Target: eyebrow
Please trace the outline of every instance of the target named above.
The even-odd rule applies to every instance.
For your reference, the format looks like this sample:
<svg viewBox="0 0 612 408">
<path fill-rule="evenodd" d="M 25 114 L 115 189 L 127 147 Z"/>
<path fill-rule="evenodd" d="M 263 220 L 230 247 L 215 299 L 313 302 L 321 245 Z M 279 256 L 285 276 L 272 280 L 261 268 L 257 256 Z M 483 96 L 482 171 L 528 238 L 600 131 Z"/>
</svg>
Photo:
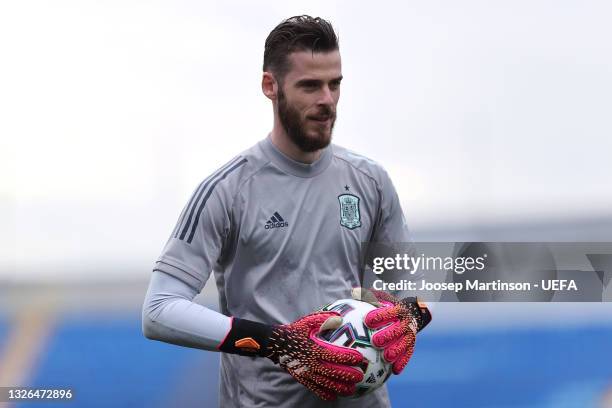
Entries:
<svg viewBox="0 0 612 408">
<path fill-rule="evenodd" d="M 306 86 L 319 85 L 324 82 L 322 80 L 314 79 L 310 79 L 306 78 L 308 79 L 303 79 L 296 82 L 295 86 Z M 343 78 L 343 76 L 339 76 L 331 80 L 330 82 L 341 82 Z"/>
</svg>

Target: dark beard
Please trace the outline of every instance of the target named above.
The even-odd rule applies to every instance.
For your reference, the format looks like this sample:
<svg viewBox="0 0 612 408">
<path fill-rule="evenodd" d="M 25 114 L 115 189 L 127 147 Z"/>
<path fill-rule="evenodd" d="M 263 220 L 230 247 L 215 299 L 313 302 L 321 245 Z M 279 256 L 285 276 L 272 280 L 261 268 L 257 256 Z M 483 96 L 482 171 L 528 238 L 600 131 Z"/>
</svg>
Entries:
<svg viewBox="0 0 612 408">
<path fill-rule="evenodd" d="M 291 141 L 303 152 L 313 152 L 327 147 L 331 141 L 331 134 L 335 121 L 335 114 L 329 108 L 325 108 L 320 114 L 332 115 L 332 120 L 329 138 L 326 135 L 320 134 L 315 137 L 309 137 L 305 132 L 304 128 L 305 126 L 298 111 L 288 104 L 285 94 L 279 86 L 278 95 L 278 111 L 280 122 Z"/>
</svg>

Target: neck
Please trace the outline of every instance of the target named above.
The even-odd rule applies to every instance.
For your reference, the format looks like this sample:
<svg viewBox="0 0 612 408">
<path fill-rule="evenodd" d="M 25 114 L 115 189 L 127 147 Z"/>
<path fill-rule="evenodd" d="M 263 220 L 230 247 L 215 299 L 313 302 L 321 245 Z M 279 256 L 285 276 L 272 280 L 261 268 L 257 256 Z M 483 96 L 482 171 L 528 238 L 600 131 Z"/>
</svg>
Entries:
<svg viewBox="0 0 612 408">
<path fill-rule="evenodd" d="M 270 135 L 272 143 L 286 156 L 298 162 L 310 164 L 318 160 L 321 154 L 321 150 L 317 150 L 313 152 L 304 152 L 290 139 L 281 123 L 279 119 L 275 117 L 273 128 Z"/>
</svg>

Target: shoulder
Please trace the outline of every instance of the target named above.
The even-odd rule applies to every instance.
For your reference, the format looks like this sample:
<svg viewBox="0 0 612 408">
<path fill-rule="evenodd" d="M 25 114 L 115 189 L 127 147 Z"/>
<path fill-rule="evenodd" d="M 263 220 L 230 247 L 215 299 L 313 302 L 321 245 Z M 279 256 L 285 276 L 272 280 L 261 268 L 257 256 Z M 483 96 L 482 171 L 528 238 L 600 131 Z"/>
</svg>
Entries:
<svg viewBox="0 0 612 408">
<path fill-rule="evenodd" d="M 267 165 L 269 161 L 261 151 L 259 144 L 257 144 L 241 152 L 235 156 L 201 180 L 198 190 L 203 192 L 210 191 L 210 194 L 221 195 L 228 199 L 232 198 L 240 189 L 242 185 L 261 169 Z"/>
<path fill-rule="evenodd" d="M 341 146 L 333 144 L 332 146 L 334 158 L 339 161 L 361 173 L 365 177 L 369 178 L 379 186 L 387 184 L 389 177 L 387 172 L 381 164 L 367 157 Z"/>
</svg>

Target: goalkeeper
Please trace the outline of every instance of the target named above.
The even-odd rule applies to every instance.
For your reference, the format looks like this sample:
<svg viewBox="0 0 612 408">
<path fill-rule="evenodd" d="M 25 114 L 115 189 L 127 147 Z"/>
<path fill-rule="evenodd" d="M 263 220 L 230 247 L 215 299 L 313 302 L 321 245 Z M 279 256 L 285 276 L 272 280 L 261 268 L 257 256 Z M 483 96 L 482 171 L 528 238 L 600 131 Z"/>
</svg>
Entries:
<svg viewBox="0 0 612 408">
<path fill-rule="evenodd" d="M 335 312 L 311 312 L 337 299 L 351 297 L 351 288 L 362 286 L 363 242 L 406 242 L 410 239 L 396 192 L 385 170 L 373 161 L 330 143 L 336 118 L 342 74 L 338 40 L 330 23 L 320 18 L 297 16 L 284 21 L 271 31 L 265 43 L 262 85 L 263 94 L 272 102 L 274 121 L 270 134 L 203 180 L 186 204 L 173 231 L 155 265 L 143 307 L 143 332 L 148 338 L 194 348 L 221 351 L 220 399 L 226 407 L 317 407 L 334 400 L 335 407 L 390 407 L 386 386 L 357 400 L 335 398 L 355 392 L 355 384 L 363 379 L 361 353 L 316 340 L 318 331 L 338 327 L 341 320 Z M 367 316 L 366 323 L 372 327 L 391 325 L 372 341 L 384 351 L 384 358 L 391 363 L 396 374 L 403 370 L 412 353 L 416 334 L 429 320 L 428 313 L 409 300 L 400 300 L 372 290 L 362 297 L 383 307 Z M 192 302 L 205 284 L 212 270 L 219 292 L 221 314 Z"/>
</svg>

